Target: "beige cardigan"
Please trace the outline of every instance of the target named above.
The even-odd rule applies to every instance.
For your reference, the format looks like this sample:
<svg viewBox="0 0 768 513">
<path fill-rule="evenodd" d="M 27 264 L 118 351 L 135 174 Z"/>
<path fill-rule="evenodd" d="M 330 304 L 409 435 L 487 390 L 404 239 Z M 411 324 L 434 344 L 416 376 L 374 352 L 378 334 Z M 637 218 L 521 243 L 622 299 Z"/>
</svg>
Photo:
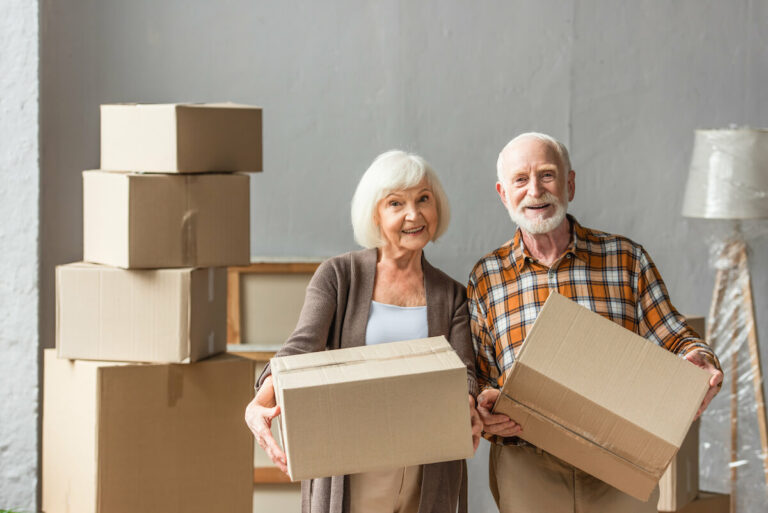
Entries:
<svg viewBox="0 0 768 513">
<path fill-rule="evenodd" d="M 278 352 L 278 356 L 364 345 L 368 317 L 373 291 L 377 257 L 377 249 L 369 249 L 344 254 L 327 260 L 318 268 L 307 289 L 304 305 L 294 332 Z M 445 335 L 467 367 L 469 393 L 477 395 L 474 365 L 475 357 L 469 330 L 467 303 L 465 288 L 460 284 L 422 258 L 427 307 L 428 329 L 429 336 Z M 465 460 L 424 465 L 419 513 L 455 513 L 467 513 L 467 476 Z M 336 476 L 302 482 L 302 513 L 349 513 L 349 500 L 347 490 L 348 476 Z M 258 380 L 259 386 L 271 372 L 268 365 Z"/>
</svg>

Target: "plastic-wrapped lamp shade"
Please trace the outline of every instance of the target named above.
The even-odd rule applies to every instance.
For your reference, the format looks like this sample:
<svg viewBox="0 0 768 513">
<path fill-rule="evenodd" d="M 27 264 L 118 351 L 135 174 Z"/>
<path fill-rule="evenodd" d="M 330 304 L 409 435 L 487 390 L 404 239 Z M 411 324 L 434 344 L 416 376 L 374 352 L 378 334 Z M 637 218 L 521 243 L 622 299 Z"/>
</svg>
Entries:
<svg viewBox="0 0 768 513">
<path fill-rule="evenodd" d="M 683 203 L 682 214 L 687 217 L 731 219 L 745 219 L 768 218 L 768 130 L 760 129 L 740 128 L 742 129 L 696 130 L 694 148 Z"/>
</svg>

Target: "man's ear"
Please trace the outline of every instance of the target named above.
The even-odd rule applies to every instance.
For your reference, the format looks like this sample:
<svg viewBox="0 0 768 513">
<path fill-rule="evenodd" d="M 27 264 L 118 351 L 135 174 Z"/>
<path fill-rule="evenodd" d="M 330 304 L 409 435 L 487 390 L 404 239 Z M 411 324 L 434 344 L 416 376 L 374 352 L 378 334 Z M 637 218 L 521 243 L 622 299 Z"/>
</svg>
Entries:
<svg viewBox="0 0 768 513">
<path fill-rule="evenodd" d="M 567 185 L 569 202 L 572 201 L 575 195 L 575 170 L 570 170 L 568 174 L 567 181 Z"/>
<path fill-rule="evenodd" d="M 496 181 L 496 190 L 504 206 L 508 208 L 506 195 L 505 192 L 504 186 L 500 181 Z"/>
</svg>

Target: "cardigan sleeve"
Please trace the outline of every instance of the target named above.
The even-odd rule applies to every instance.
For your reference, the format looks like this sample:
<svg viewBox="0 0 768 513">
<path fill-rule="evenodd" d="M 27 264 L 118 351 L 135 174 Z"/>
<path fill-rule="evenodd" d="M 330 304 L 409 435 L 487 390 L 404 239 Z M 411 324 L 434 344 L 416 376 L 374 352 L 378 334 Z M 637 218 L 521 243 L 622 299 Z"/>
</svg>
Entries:
<svg viewBox="0 0 768 513">
<path fill-rule="evenodd" d="M 331 259 L 324 262 L 318 267 L 307 288 L 304 303 L 296 327 L 291 335 L 285 342 L 275 356 L 283 356 L 321 351 L 326 348 L 337 307 L 337 302 L 339 282 L 339 274 L 337 270 L 338 259 Z M 268 363 L 257 381 L 257 388 L 261 386 L 266 378 L 271 375 L 271 368 Z"/>
<path fill-rule="evenodd" d="M 458 355 L 467 367 L 468 392 L 475 398 L 479 392 L 478 384 L 476 379 L 475 362 L 475 355 L 470 333 L 468 305 L 465 288 L 461 285 L 455 282 L 454 297 L 449 337 L 448 338 Z"/>
</svg>

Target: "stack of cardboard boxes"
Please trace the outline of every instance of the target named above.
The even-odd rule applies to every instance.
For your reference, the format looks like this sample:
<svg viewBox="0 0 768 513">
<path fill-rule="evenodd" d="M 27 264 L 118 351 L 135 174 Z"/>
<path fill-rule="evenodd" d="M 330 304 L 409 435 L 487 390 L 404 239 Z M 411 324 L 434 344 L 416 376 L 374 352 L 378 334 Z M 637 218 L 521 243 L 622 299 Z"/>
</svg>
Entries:
<svg viewBox="0 0 768 513">
<path fill-rule="evenodd" d="M 43 508 L 46 513 L 193 512 L 222 511 L 244 513 L 252 511 L 253 439 L 243 421 L 243 411 L 253 392 L 253 362 L 230 355 L 218 355 L 226 351 L 226 266 L 249 263 L 249 177 L 236 171 L 261 171 L 261 109 L 235 105 L 102 105 L 101 144 L 101 170 L 83 172 L 84 218 L 84 261 L 56 268 L 56 350 L 46 350 L 43 427 Z"/>
</svg>

